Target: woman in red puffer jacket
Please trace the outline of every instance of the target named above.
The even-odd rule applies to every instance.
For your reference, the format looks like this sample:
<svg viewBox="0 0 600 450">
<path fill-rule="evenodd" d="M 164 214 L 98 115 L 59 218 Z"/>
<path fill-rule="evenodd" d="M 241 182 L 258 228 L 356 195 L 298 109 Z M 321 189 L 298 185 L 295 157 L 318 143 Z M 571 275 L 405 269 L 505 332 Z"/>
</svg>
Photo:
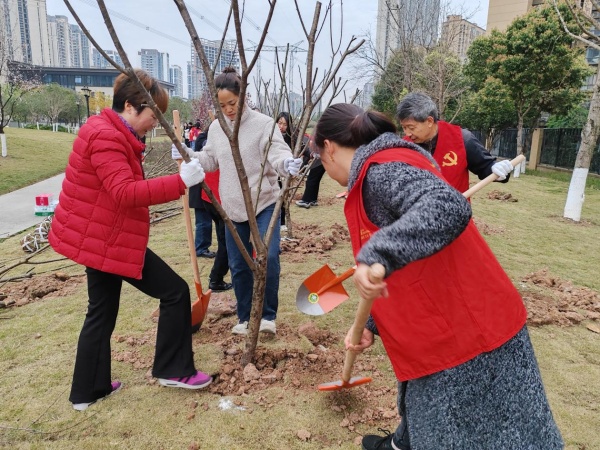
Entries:
<svg viewBox="0 0 600 450">
<path fill-rule="evenodd" d="M 211 377 L 195 369 L 192 350 L 190 296 L 188 285 L 158 256 L 147 247 L 149 236 L 149 206 L 178 199 L 185 189 L 202 181 L 205 174 L 197 161 L 182 164 L 181 173 L 145 180 L 141 158 L 145 147 L 141 140 L 158 122 L 153 110 L 145 103 L 145 96 L 134 82 L 122 73 L 115 81 L 113 107 L 89 119 L 81 129 L 74 143 L 65 174 L 62 190 L 49 236 L 49 242 L 55 251 L 86 267 L 89 301 L 88 310 L 79 339 L 70 398 L 75 410 L 82 410 L 119 389 L 122 383 L 111 380 L 111 356 L 110 339 L 117 319 L 122 282 L 126 281 L 149 296 L 160 299 L 160 319 L 157 332 L 155 359 L 152 373 L 162 385 L 195 389 L 205 387 L 212 381 Z M 166 112 L 169 96 L 158 82 L 143 71 L 137 70 L 137 75 L 160 109 Z"/>
</svg>

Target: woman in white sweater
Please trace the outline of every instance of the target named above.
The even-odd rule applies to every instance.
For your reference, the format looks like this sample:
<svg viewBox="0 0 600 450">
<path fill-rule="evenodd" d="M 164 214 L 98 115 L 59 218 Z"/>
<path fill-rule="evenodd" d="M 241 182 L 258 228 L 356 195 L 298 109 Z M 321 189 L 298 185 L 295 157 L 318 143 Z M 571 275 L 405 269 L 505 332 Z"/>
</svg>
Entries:
<svg viewBox="0 0 600 450">
<path fill-rule="evenodd" d="M 239 131 L 239 148 L 251 191 L 252 199 L 260 234 L 264 238 L 280 192 L 278 176 L 297 175 L 302 163 L 302 158 L 294 158 L 272 118 L 251 109 L 245 105 L 242 113 Z M 192 153 L 197 158 L 206 172 L 220 170 L 219 192 L 222 206 L 234 224 L 238 233 L 248 252 L 252 252 L 249 222 L 229 140 L 218 121 L 213 121 L 209 129 L 209 139 L 201 152 Z M 233 334 L 247 334 L 251 308 L 253 285 L 253 274 L 237 246 L 230 231 L 226 227 L 226 238 L 228 258 L 237 305 L 238 323 L 232 329 Z M 280 227 L 278 219 L 275 224 L 268 251 L 267 278 L 260 331 L 275 334 L 276 330 L 275 322 L 278 306 L 278 296 L 280 269 L 279 255 Z M 233 129 L 238 107 L 241 80 L 235 69 L 228 67 L 215 80 L 219 102 L 228 127 Z"/>
</svg>

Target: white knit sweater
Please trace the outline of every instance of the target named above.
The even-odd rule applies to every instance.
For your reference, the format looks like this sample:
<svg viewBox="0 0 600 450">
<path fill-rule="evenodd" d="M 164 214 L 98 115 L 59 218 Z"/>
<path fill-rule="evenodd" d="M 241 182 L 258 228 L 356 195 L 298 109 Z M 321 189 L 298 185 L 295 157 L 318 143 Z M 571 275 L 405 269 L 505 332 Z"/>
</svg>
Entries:
<svg viewBox="0 0 600 450">
<path fill-rule="evenodd" d="M 271 117 L 252 110 L 246 107 L 242 114 L 239 132 L 239 142 L 240 152 L 250 188 L 255 214 L 259 213 L 268 206 L 276 202 L 280 192 L 278 177 L 288 175 L 284 169 L 284 160 L 292 157 L 291 151 Z M 207 144 L 196 155 L 205 171 L 210 172 L 220 170 L 219 192 L 222 206 L 232 221 L 239 222 L 244 222 L 248 220 L 243 198 L 242 192 L 229 141 L 217 119 L 209 127 Z M 262 164 L 265 152 L 269 152 L 261 181 Z M 225 117 L 228 126 L 233 130 L 233 122 Z M 261 185 L 259 190 L 259 180 Z"/>
</svg>

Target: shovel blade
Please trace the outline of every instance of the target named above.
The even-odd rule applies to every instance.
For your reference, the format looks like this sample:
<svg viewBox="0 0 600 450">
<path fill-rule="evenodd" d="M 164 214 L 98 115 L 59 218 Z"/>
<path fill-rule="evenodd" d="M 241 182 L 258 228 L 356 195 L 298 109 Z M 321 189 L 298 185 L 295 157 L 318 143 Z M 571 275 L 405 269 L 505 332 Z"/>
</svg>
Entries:
<svg viewBox="0 0 600 450">
<path fill-rule="evenodd" d="M 323 391 L 335 391 L 347 388 L 351 388 L 372 382 L 372 378 L 368 377 L 353 377 L 347 382 L 341 380 L 337 380 L 332 382 L 324 383 L 318 385 L 318 390 Z"/>
<path fill-rule="evenodd" d="M 210 289 L 203 293 L 202 294 L 201 286 L 196 282 L 196 289 L 198 296 L 197 300 L 192 303 L 192 333 L 193 333 L 199 330 L 202 324 L 206 314 L 209 304 L 212 291 Z"/>
<path fill-rule="evenodd" d="M 349 298 L 348 294 L 341 283 L 332 286 L 322 293 L 317 295 L 318 290 L 329 282 L 338 278 L 329 266 L 326 264 L 306 279 L 299 288 L 296 297 L 296 304 L 298 309 L 302 312 L 309 315 L 321 315 L 330 311 Z"/>
</svg>

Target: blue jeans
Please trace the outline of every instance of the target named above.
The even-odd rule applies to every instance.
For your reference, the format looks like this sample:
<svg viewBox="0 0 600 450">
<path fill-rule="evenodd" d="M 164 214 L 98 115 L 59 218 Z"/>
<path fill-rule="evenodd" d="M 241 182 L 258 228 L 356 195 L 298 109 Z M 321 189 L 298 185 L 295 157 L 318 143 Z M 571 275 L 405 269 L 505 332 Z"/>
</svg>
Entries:
<svg viewBox="0 0 600 450">
<path fill-rule="evenodd" d="M 249 321 L 252 303 L 253 283 L 253 274 L 237 246 L 230 231 L 226 227 L 226 240 L 229 265 L 234 290 L 237 301 L 237 314 L 240 322 Z M 275 320 L 278 307 L 278 295 L 280 271 L 279 249 L 280 239 L 280 222 L 276 221 L 268 251 L 266 287 L 263 306 L 262 318 L 268 320 Z M 275 207 L 274 203 L 259 213 L 256 218 L 261 238 L 264 238 Z M 233 222 L 233 223 L 247 251 L 252 255 L 252 246 L 250 242 L 250 229 L 249 222 Z"/>
<path fill-rule="evenodd" d="M 209 250 L 212 243 L 212 218 L 209 212 L 203 207 L 201 208 L 194 208 L 195 214 L 195 246 L 196 254 L 199 255 Z"/>
</svg>

